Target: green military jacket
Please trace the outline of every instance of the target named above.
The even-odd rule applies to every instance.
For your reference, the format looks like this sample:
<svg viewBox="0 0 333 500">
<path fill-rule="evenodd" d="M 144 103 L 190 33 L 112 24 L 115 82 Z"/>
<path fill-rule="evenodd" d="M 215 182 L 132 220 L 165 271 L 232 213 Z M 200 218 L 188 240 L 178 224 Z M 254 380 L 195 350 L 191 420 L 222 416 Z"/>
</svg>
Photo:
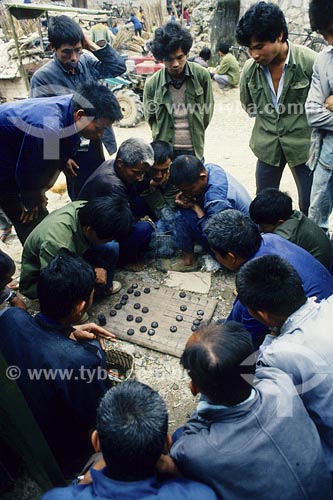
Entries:
<svg viewBox="0 0 333 500">
<path fill-rule="evenodd" d="M 195 63 L 187 62 L 189 68 L 190 76 L 186 78 L 185 103 L 188 110 L 188 115 L 190 134 L 195 154 L 197 158 L 202 159 L 204 155 L 204 143 L 205 131 L 212 117 L 214 106 L 214 101 L 210 74 L 206 69 Z M 143 98 L 145 118 L 151 128 L 153 140 L 163 140 L 173 145 L 174 137 L 174 123 L 171 98 L 166 77 L 166 70 L 164 67 L 147 80 L 144 89 L 144 94 Z"/>
<path fill-rule="evenodd" d="M 217 68 L 216 73 L 222 75 L 226 75 L 229 77 L 228 84 L 232 86 L 237 86 L 239 82 L 240 76 L 239 64 L 233 54 L 227 52 L 221 59 L 220 63 Z"/>
<path fill-rule="evenodd" d="M 284 83 L 281 97 L 279 101 L 279 112 L 276 111 L 273 105 L 269 86 L 262 68 L 252 59 L 246 62 L 243 69 L 240 82 L 240 97 L 243 108 L 247 111 L 250 116 L 255 116 L 255 122 L 250 141 L 250 146 L 257 158 L 271 165 L 278 166 L 283 152 L 290 167 L 306 163 L 309 156 L 310 138 L 311 130 L 307 122 L 305 111 L 305 103 L 311 82 L 313 64 L 316 56 L 315 52 L 303 46 L 294 45 L 288 41 L 290 48 L 290 59 L 286 69 Z"/>
<path fill-rule="evenodd" d="M 37 298 L 37 282 L 41 269 L 47 266 L 52 259 L 57 255 L 61 253 L 69 254 L 74 256 L 81 257 L 89 247 L 89 242 L 84 236 L 78 218 L 78 209 L 86 204 L 86 201 L 77 201 L 68 204 L 61 208 L 51 213 L 44 219 L 40 223 L 31 233 L 24 244 L 22 256 L 22 262 L 20 280 L 20 292 L 31 299 Z"/>
</svg>

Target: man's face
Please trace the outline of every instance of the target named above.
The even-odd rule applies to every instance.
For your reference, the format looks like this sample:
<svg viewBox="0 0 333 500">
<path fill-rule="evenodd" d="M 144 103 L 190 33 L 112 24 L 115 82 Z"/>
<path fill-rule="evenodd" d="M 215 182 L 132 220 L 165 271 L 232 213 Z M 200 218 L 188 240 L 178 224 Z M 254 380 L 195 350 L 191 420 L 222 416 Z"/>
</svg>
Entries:
<svg viewBox="0 0 333 500">
<path fill-rule="evenodd" d="M 171 159 L 169 158 L 162 164 L 158 164 L 154 163 L 154 165 L 148 169 L 148 173 L 150 178 L 157 183 L 160 184 L 166 183 L 169 178 L 170 170 Z"/>
<path fill-rule="evenodd" d="M 122 179 L 129 184 L 133 184 L 143 179 L 145 173 L 148 169 L 148 165 L 146 163 L 140 162 L 130 166 L 125 165 L 122 160 L 118 158 L 117 163 L 117 170 L 120 177 Z"/>
<path fill-rule="evenodd" d="M 201 194 L 205 190 L 207 183 L 207 177 L 206 173 L 202 173 L 199 178 L 198 180 L 191 184 L 183 184 L 178 186 L 179 188 L 185 196 L 190 197 L 195 197 Z"/>
<path fill-rule="evenodd" d="M 54 49 L 55 51 L 55 55 L 57 59 L 62 65 L 65 69 L 69 71 L 74 72 L 78 64 L 80 57 L 82 53 L 82 44 L 83 43 L 79 42 L 74 45 L 66 44 L 62 44 L 58 49 Z"/>
<path fill-rule="evenodd" d="M 90 140 L 94 140 L 98 139 L 102 137 L 104 133 L 106 128 L 109 128 L 112 124 L 111 120 L 104 118 L 94 119 L 83 114 L 81 114 L 75 122 L 79 135 L 85 138 Z"/>
<path fill-rule="evenodd" d="M 266 41 L 259 41 L 252 37 L 250 44 L 248 48 L 251 56 L 255 61 L 257 63 L 263 66 L 266 66 L 272 63 L 279 55 L 281 51 L 282 45 L 282 33 L 274 42 Z"/>
<path fill-rule="evenodd" d="M 163 60 L 164 63 L 167 70 L 167 71 L 171 77 L 171 78 L 175 79 L 179 78 L 182 74 L 184 70 L 187 59 L 187 54 L 184 54 L 183 50 L 182 49 L 178 49 L 178 50 L 170 54 L 169 58 Z"/>
</svg>

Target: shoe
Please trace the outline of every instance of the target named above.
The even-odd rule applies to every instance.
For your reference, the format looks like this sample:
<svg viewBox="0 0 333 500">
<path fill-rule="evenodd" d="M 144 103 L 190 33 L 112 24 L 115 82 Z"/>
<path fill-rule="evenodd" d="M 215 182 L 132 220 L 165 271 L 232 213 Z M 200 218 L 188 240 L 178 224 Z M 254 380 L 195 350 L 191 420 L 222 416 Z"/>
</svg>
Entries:
<svg viewBox="0 0 333 500">
<path fill-rule="evenodd" d="M 80 321 L 76 322 L 77 325 L 81 325 L 89 322 L 89 316 L 87 312 L 85 312 L 81 318 Z"/>
<path fill-rule="evenodd" d="M 159 259 L 156 264 L 156 268 L 160 271 L 166 273 L 167 271 L 186 272 L 194 272 L 200 270 L 201 266 L 199 262 L 197 261 L 189 265 L 185 265 L 182 260 L 175 258 L 177 259 Z"/>
<path fill-rule="evenodd" d="M 117 293 L 121 290 L 122 286 L 122 284 L 121 283 L 117 281 L 113 281 L 112 284 L 112 288 L 110 288 L 109 293 L 111 295 L 113 295 Z"/>
<path fill-rule="evenodd" d="M 8 237 L 12 233 L 12 229 L 13 228 L 9 227 L 3 230 L 2 231 L 0 235 L 0 240 L 4 243 Z"/>
</svg>

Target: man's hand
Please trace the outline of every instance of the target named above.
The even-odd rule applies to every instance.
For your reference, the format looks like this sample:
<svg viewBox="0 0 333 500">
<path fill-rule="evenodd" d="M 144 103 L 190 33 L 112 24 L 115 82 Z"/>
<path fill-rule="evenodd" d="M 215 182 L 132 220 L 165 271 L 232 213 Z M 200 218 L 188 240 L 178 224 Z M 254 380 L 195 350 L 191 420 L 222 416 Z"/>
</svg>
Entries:
<svg viewBox="0 0 333 500">
<path fill-rule="evenodd" d="M 96 284 L 102 285 L 106 285 L 107 281 L 107 271 L 103 268 L 94 268 L 96 276 L 95 281 Z"/>
<path fill-rule="evenodd" d="M 325 108 L 332 112 L 333 110 L 333 95 L 331 95 L 326 99 L 325 104 Z"/>
<path fill-rule="evenodd" d="M 84 43 L 83 48 L 89 51 L 93 52 L 100 49 L 102 48 L 99 46 L 94 42 L 88 38 L 88 37 L 84 32 Z"/>
<path fill-rule="evenodd" d="M 35 206 L 29 209 L 22 207 L 22 211 L 20 217 L 20 221 L 25 224 L 25 223 L 29 223 L 31 222 L 39 216 L 40 208 L 40 206 Z"/>
<path fill-rule="evenodd" d="M 20 308 L 24 310 L 27 310 L 27 307 L 25 303 L 20 297 L 16 296 L 11 299 L 10 304 L 11 306 Z"/>
<path fill-rule="evenodd" d="M 78 484 L 82 485 L 85 484 L 85 485 L 93 483 L 92 482 L 92 478 L 90 472 L 90 468 L 84 475 L 83 480 L 82 478 Z M 103 469 L 106 465 L 104 458 L 101 458 L 93 464 L 91 468 L 98 470 L 99 470 Z"/>
<path fill-rule="evenodd" d="M 77 172 L 79 169 L 79 165 L 72 159 L 68 159 L 64 168 L 64 172 L 66 176 L 66 177 L 71 178 L 77 177 L 78 173 Z"/>
<path fill-rule="evenodd" d="M 181 192 L 176 195 L 175 201 L 177 205 L 185 209 L 193 209 L 194 205 L 196 205 L 196 199 L 192 197 L 186 195 L 182 192 Z"/>
<path fill-rule="evenodd" d="M 158 460 L 156 464 L 156 469 L 158 473 L 159 477 L 167 478 L 170 477 L 183 477 L 176 464 L 172 458 L 168 455 L 164 454 L 162 454 Z"/>
<path fill-rule="evenodd" d="M 116 338 L 114 334 L 101 327 L 94 323 L 89 323 L 81 325 L 74 325 L 75 330 L 70 334 L 69 338 L 72 340 L 78 341 L 93 340 L 97 338 L 99 341 L 103 350 L 105 349 L 104 339 L 114 342 Z"/>
</svg>

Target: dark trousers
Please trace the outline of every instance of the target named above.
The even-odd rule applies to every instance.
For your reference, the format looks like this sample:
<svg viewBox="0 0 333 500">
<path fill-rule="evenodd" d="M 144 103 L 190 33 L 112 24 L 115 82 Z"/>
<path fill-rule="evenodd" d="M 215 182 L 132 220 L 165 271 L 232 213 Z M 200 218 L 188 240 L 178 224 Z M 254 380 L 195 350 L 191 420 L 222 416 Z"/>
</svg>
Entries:
<svg viewBox="0 0 333 500">
<path fill-rule="evenodd" d="M 279 166 L 272 166 L 260 160 L 257 161 L 256 172 L 256 182 L 257 194 L 266 188 L 275 188 L 279 189 L 281 178 L 286 164 L 286 160 L 284 156 L 282 156 Z M 291 168 L 292 175 L 295 181 L 298 193 L 299 207 L 302 212 L 307 216 L 310 203 L 310 195 L 312 184 L 312 172 L 306 164 L 301 164 Z"/>
</svg>

